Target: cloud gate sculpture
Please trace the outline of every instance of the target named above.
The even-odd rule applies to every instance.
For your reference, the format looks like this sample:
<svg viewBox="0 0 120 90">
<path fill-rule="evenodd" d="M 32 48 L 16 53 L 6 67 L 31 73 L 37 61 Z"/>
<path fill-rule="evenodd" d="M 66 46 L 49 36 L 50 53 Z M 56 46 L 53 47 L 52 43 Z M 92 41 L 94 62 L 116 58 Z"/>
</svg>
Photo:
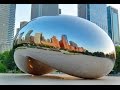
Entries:
<svg viewBox="0 0 120 90">
<path fill-rule="evenodd" d="M 101 28 L 95 24 L 85 19 L 74 16 L 60 15 L 62 16 L 45 16 L 36 18 L 31 21 L 18 31 L 14 39 L 13 48 L 15 49 L 14 54 L 14 58 L 15 62 L 19 69 L 26 73 L 32 74 L 35 75 L 41 75 L 46 74 L 55 70 L 58 70 L 67 74 L 83 78 L 98 78 L 108 74 L 113 68 L 115 62 L 116 56 L 114 44 L 107 34 Z"/>
</svg>

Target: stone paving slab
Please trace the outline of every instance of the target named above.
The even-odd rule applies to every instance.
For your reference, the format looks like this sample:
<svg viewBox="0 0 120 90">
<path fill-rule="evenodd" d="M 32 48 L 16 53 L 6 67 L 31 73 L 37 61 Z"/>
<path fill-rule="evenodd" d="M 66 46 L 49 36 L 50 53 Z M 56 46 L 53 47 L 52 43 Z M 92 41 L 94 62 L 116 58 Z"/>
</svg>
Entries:
<svg viewBox="0 0 120 90">
<path fill-rule="evenodd" d="M 71 76 L 66 74 L 48 74 L 41 76 L 35 76 L 28 74 L 14 74 L 8 73 L 10 74 L 6 73 L 0 73 L 0 85 L 120 85 L 120 78 L 119 76 L 115 77 L 117 76 L 105 76 L 98 79 L 84 79 L 76 77 Z"/>
</svg>

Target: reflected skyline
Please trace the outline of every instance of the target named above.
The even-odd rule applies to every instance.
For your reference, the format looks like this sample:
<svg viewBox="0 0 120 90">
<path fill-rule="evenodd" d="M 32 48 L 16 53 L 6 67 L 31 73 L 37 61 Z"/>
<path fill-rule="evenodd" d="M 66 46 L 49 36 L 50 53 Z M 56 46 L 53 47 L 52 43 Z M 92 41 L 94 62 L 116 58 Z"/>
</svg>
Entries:
<svg viewBox="0 0 120 90">
<path fill-rule="evenodd" d="M 35 33 L 35 35 L 33 36 L 29 35 L 33 32 L 33 30 L 29 30 L 25 36 L 25 38 L 22 38 L 22 37 L 18 39 L 17 44 L 17 45 L 22 44 L 23 44 L 28 47 L 28 45 L 26 45 L 27 44 L 30 44 L 29 47 L 30 45 L 35 46 L 39 46 L 39 48 L 40 49 L 41 49 L 40 47 L 51 48 L 52 48 L 52 51 L 54 48 L 54 52 L 56 48 L 56 51 L 62 52 L 58 50 L 66 50 L 70 53 L 75 53 L 73 54 L 78 53 L 88 55 L 101 57 L 105 57 L 113 59 L 116 58 L 114 52 L 105 54 L 105 53 L 97 51 L 98 52 L 91 52 L 83 47 L 78 47 L 78 46 L 74 41 L 70 41 L 67 39 L 67 35 L 65 35 L 65 34 L 61 36 L 61 40 L 58 40 L 56 36 L 54 35 L 55 36 L 51 36 L 53 37 L 49 39 L 45 39 L 44 35 L 40 32 L 39 33 Z M 20 35 L 20 37 L 22 33 L 23 34 L 22 32 Z"/>
<path fill-rule="evenodd" d="M 22 38 L 22 37 L 18 39 L 17 44 L 22 44 L 20 43 L 26 44 L 24 43 L 28 44 L 27 43 L 34 45 L 39 46 L 43 45 L 42 46 L 46 45 L 44 46 L 48 47 L 52 47 L 57 49 L 61 49 L 71 51 L 81 52 L 85 52 L 86 50 L 82 47 L 78 47 L 78 45 L 73 41 L 69 41 L 69 42 L 68 44 L 67 35 L 63 35 L 61 36 L 61 40 L 58 40 L 56 36 L 51 36 L 53 37 L 49 39 L 45 39 L 44 35 L 41 33 L 35 33 L 35 35 L 34 36 L 30 36 L 30 33 L 28 32 L 32 31 L 31 32 L 34 30 L 30 30 L 30 31 L 27 32 L 29 33 L 27 33 L 25 38 Z"/>
<path fill-rule="evenodd" d="M 39 31 L 40 29 L 40 32 L 45 32 L 43 33 L 46 39 L 47 37 L 48 39 L 53 36 L 54 36 L 54 32 L 57 37 L 59 41 L 61 39 L 61 35 L 65 34 L 66 36 L 67 34 L 67 38 L 70 38 L 68 39 L 75 42 L 79 45 L 78 46 L 84 47 L 88 50 L 92 52 L 95 52 L 100 51 L 105 53 L 106 54 L 110 52 L 113 52 L 114 50 L 113 45 L 108 42 L 113 42 L 111 41 L 112 40 L 106 37 L 106 33 L 103 31 L 98 29 L 102 29 L 97 26 L 93 25 L 93 23 L 87 23 L 87 27 L 85 26 L 84 21 L 84 19 L 82 22 L 79 22 L 78 17 L 76 17 L 76 22 L 73 22 L 75 21 L 71 19 L 69 22 L 69 17 L 65 18 L 68 19 L 63 22 L 62 19 L 62 18 L 64 19 L 63 15 L 60 15 L 60 18 L 57 18 L 52 20 L 53 17 L 49 18 L 47 19 L 49 20 L 44 20 L 45 16 L 41 18 L 41 22 L 39 22 L 38 18 L 34 20 L 33 20 L 29 23 L 22 29 L 21 28 L 20 33 L 24 32 L 29 29 L 30 30 L 34 30 L 35 31 L 30 34 L 33 35 Z M 24 33 L 23 36 L 24 38 L 26 34 L 26 33 Z M 84 28 L 84 30 L 80 30 L 80 28 Z M 86 30 L 87 30 L 87 33 L 83 31 Z M 69 26 L 69 30 L 65 30 L 68 28 Z M 95 28 L 97 29 L 92 29 L 91 31 L 91 28 Z M 103 42 L 107 42 L 109 43 L 107 44 Z M 99 33 L 104 33 L 100 35 Z M 56 21 L 59 20 L 59 23 Z M 68 23 L 71 22 L 72 22 L 72 24 Z M 97 38 L 98 37 L 102 37 L 101 38 Z M 99 47 L 97 46 L 99 43 Z M 85 21 L 90 22 L 86 20 L 85 20 Z M 47 27 L 43 26 L 46 25 Z M 80 18 L 79 18 L 79 19 L 83 20 Z M 49 33 L 47 32 L 48 30 L 49 32 Z M 79 39 L 77 38 L 80 37 Z M 88 28 L 89 26 L 89 30 Z M 72 32 L 72 36 L 71 34 Z M 93 37 L 97 37 L 95 38 Z M 89 37 L 89 41 L 88 39 Z M 48 23 L 50 24 L 47 24 Z M 29 28 L 28 27 L 29 25 Z M 62 27 L 63 26 L 65 27 Z"/>
</svg>

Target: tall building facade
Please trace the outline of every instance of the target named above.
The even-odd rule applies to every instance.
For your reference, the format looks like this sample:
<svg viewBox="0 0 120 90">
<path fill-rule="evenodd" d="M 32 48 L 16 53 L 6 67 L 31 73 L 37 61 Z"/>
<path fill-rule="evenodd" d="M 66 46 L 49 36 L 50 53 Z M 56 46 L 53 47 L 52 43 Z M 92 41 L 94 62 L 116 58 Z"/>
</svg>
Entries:
<svg viewBox="0 0 120 90">
<path fill-rule="evenodd" d="M 58 4 L 32 4 L 31 13 L 31 20 L 38 17 L 43 16 L 54 16 L 59 15 L 59 11 Z"/>
<path fill-rule="evenodd" d="M 20 28 L 24 27 L 28 22 L 27 21 L 24 21 L 20 22 Z"/>
<path fill-rule="evenodd" d="M 61 14 L 61 9 L 59 9 L 59 14 Z"/>
<path fill-rule="evenodd" d="M 105 4 L 78 4 L 78 17 L 81 17 L 86 19 L 96 24 L 100 27 L 108 34 L 108 30 L 107 17 L 107 5 Z"/>
<path fill-rule="evenodd" d="M 120 39 L 119 34 L 120 33 L 119 30 L 119 23 L 118 14 L 118 10 L 110 6 L 107 7 L 107 12 L 108 16 L 107 14 L 108 18 L 107 16 L 108 20 L 108 33 L 111 38 L 113 41 L 115 45 L 120 44 L 120 40 L 118 39 Z"/>
<path fill-rule="evenodd" d="M 12 47 L 12 45 L 14 34 L 15 19 L 15 17 L 16 5 L 14 4 L 0 4 L 0 52 L 2 52 L 8 50 Z"/>
</svg>

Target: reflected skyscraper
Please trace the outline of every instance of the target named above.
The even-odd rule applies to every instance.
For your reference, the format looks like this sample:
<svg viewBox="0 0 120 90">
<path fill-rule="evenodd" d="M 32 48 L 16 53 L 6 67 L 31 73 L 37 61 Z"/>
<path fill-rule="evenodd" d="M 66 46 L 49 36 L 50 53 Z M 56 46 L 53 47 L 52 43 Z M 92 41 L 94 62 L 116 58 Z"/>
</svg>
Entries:
<svg viewBox="0 0 120 90">
<path fill-rule="evenodd" d="M 42 33 L 35 33 L 34 40 L 34 41 L 36 44 L 40 44 L 40 43 L 42 39 Z"/>
<path fill-rule="evenodd" d="M 31 20 L 38 17 L 43 16 L 54 16 L 59 15 L 59 11 L 58 4 L 32 4 L 31 13 Z"/>
<path fill-rule="evenodd" d="M 13 39 L 14 35 L 14 31 L 15 19 L 15 15 L 16 5 L 14 4 L 1 4 L 0 7 L 0 52 L 2 52 L 10 49 L 12 46 Z"/>
<path fill-rule="evenodd" d="M 30 30 L 26 33 L 25 37 L 25 41 L 28 42 L 30 41 L 30 35 L 33 31 L 34 30 Z"/>
<path fill-rule="evenodd" d="M 67 35 L 62 35 L 62 38 L 66 38 L 65 39 L 67 42 L 68 43 Z"/>
<path fill-rule="evenodd" d="M 69 41 L 69 42 L 71 46 L 78 47 L 78 46 L 75 42 L 71 41 Z"/>
<path fill-rule="evenodd" d="M 96 24 L 100 27 L 107 33 L 108 33 L 108 29 L 107 18 L 107 5 L 105 4 L 78 4 L 78 16 L 86 19 Z"/>
<path fill-rule="evenodd" d="M 108 17 L 107 16 L 108 20 L 108 33 L 111 38 L 113 41 L 115 45 L 119 44 L 119 23 L 118 14 L 118 10 L 110 6 L 107 7 L 107 11 Z"/>
</svg>

